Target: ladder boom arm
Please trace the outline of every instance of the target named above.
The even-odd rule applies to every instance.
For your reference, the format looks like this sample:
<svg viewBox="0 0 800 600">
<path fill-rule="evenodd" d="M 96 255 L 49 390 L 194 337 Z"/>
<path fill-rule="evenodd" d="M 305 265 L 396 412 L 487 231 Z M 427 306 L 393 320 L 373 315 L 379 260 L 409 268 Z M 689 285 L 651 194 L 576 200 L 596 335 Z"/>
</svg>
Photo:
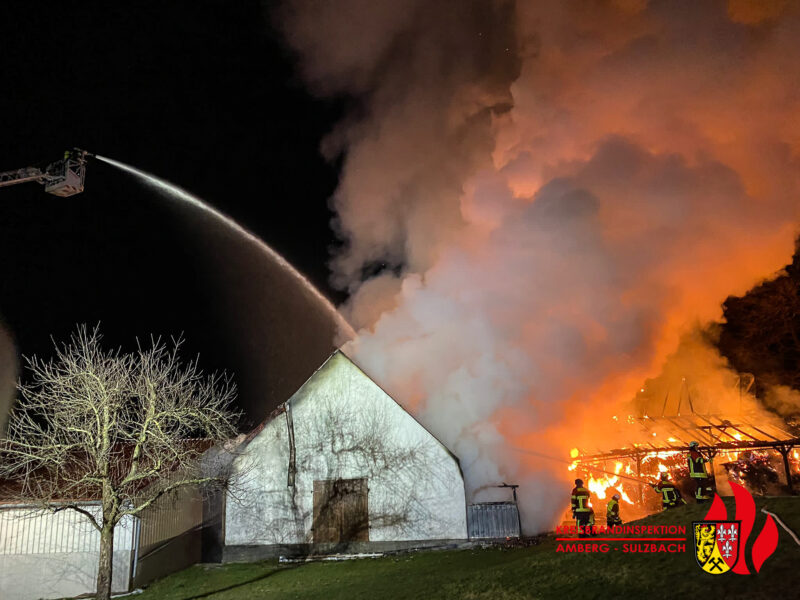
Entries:
<svg viewBox="0 0 800 600">
<path fill-rule="evenodd" d="M 87 158 L 94 155 L 86 151 L 76 148 L 64 153 L 64 157 L 43 167 L 33 166 L 4 172 L 0 172 L 0 188 L 28 182 L 36 182 L 45 186 L 46 192 L 63 197 L 70 196 L 82 192 L 84 182 Z"/>
<path fill-rule="evenodd" d="M 4 187 L 32 181 L 43 182 L 46 174 L 39 169 L 34 167 L 26 168 L 3 172 L 0 172 L 0 187 Z"/>
</svg>

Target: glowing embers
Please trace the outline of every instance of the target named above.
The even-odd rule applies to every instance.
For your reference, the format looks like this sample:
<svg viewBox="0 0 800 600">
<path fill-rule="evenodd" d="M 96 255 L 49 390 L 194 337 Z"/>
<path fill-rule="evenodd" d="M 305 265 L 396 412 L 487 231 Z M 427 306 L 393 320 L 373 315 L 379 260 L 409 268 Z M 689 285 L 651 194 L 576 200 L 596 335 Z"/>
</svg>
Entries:
<svg viewBox="0 0 800 600">
<path fill-rule="evenodd" d="M 690 441 L 698 441 L 700 453 L 712 459 L 708 473 L 721 484 L 725 479 L 745 485 L 755 493 L 768 494 L 782 494 L 792 490 L 792 478 L 800 475 L 800 439 L 778 425 L 761 422 L 751 422 L 741 415 L 735 422 L 718 416 L 693 413 L 682 416 L 614 416 L 610 418 L 616 429 L 608 432 L 609 439 L 625 439 L 624 445 L 605 452 L 590 453 L 579 447 L 572 449 L 569 470 L 587 482 L 587 487 L 599 501 L 610 497 L 612 488 L 644 511 L 658 510 L 656 495 L 649 493 L 647 484 L 656 482 L 664 472 L 687 493 L 690 489 L 687 457 Z"/>
</svg>

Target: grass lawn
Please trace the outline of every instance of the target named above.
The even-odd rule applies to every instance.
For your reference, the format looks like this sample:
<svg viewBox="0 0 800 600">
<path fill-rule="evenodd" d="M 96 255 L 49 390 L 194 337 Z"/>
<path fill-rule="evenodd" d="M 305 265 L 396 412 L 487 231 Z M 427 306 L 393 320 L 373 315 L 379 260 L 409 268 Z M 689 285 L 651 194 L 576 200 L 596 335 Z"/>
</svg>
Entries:
<svg viewBox="0 0 800 600">
<path fill-rule="evenodd" d="M 521 599 L 559 599 L 580 600 L 593 598 L 648 599 L 676 598 L 733 599 L 800 598 L 800 548 L 780 526 L 778 547 L 757 575 L 740 576 L 732 573 L 714 576 L 705 573 L 697 566 L 693 553 L 691 521 L 702 520 L 709 506 L 690 506 L 651 516 L 636 523 L 686 525 L 686 554 L 623 554 L 621 541 L 608 543 L 621 549 L 603 554 L 572 554 L 556 552 L 556 536 L 547 536 L 538 546 L 512 549 L 499 548 L 413 553 L 381 558 L 336 562 L 317 562 L 298 565 L 280 565 L 276 562 L 214 566 L 195 566 L 153 584 L 136 600 L 241 600 L 302 598 L 323 600 L 388 598 L 407 599 L 435 598 L 516 600 Z M 757 499 L 757 511 L 766 506 L 800 535 L 800 498 Z M 757 512 L 756 521 L 747 551 L 764 523 L 765 515 Z M 729 517 L 733 518 L 733 499 L 727 499 Z"/>
</svg>

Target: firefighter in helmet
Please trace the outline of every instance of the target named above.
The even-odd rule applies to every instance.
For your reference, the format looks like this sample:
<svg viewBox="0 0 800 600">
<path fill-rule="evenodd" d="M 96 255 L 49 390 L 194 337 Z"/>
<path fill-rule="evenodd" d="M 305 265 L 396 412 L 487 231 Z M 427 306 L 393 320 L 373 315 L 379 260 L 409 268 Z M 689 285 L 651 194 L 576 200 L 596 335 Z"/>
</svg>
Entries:
<svg viewBox="0 0 800 600">
<path fill-rule="evenodd" d="M 695 498 L 698 504 L 710 501 L 713 491 L 710 478 L 706 468 L 705 464 L 710 462 L 710 459 L 701 454 L 698 449 L 699 444 L 696 440 L 689 443 L 689 453 L 687 459 L 690 477 L 695 486 Z"/>
<path fill-rule="evenodd" d="M 590 502 L 590 494 L 589 490 L 585 488 L 581 479 L 575 479 L 575 486 L 572 491 L 571 498 L 571 505 L 573 517 L 576 519 L 576 524 L 580 529 L 591 525 L 590 520 L 593 519 L 593 511 Z M 580 537 L 583 537 L 583 529 L 581 529 Z"/>
<path fill-rule="evenodd" d="M 656 484 L 651 484 L 656 492 L 662 495 L 662 509 L 666 510 L 674 508 L 686 503 L 677 487 L 669 480 L 669 476 L 667 472 L 662 472 L 660 476 L 660 481 Z"/>
<path fill-rule="evenodd" d="M 622 521 L 619 514 L 619 505 L 620 495 L 619 493 L 615 493 L 607 504 L 607 511 L 606 516 L 607 524 L 608 528 L 619 525 L 622 525 Z"/>
</svg>

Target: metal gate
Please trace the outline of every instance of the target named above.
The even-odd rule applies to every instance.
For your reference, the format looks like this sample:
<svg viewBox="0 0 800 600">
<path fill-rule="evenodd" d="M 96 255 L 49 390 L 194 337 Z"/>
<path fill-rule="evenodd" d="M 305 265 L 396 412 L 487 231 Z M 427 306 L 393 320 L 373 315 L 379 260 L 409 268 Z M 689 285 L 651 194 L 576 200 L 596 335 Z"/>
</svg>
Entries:
<svg viewBox="0 0 800 600">
<path fill-rule="evenodd" d="M 486 503 L 473 504 L 468 506 L 468 533 L 470 539 L 490 539 L 514 537 L 520 537 L 520 524 L 518 508 L 514 502 L 488 502 Z"/>
</svg>

